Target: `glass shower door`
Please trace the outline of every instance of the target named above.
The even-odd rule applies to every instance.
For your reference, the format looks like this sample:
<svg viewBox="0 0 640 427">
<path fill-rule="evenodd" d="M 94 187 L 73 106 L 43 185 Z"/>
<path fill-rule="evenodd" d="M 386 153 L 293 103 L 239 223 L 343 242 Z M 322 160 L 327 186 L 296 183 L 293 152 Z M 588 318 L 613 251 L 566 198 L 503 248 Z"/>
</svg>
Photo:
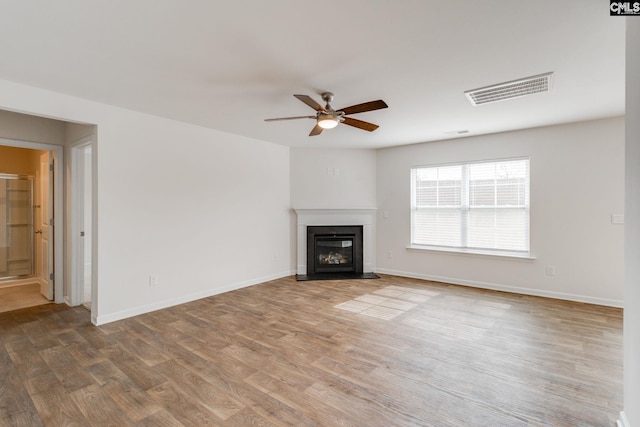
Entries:
<svg viewBox="0 0 640 427">
<path fill-rule="evenodd" d="M 0 174 L 0 279 L 27 277 L 33 275 L 33 177 L 18 175 Z"/>
</svg>

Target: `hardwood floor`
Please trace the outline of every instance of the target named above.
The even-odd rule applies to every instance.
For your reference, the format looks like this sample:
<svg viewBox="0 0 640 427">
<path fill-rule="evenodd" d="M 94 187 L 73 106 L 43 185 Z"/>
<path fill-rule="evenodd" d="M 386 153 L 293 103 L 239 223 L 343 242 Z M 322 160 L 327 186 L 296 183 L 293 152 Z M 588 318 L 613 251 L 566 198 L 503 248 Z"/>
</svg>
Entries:
<svg viewBox="0 0 640 427">
<path fill-rule="evenodd" d="M 489 426 L 613 426 L 622 405 L 622 313 L 620 309 L 481 290 L 383 275 L 380 280 L 324 281 L 297 282 L 290 277 L 97 327 L 91 326 L 87 309 L 52 304 L 0 314 L 0 425 L 15 426 L 113 426 Z"/>
<path fill-rule="evenodd" d="M 36 283 L 31 284 L 7 287 L 0 288 L 0 313 L 28 307 L 51 303 L 40 293 L 40 285 Z"/>
</svg>

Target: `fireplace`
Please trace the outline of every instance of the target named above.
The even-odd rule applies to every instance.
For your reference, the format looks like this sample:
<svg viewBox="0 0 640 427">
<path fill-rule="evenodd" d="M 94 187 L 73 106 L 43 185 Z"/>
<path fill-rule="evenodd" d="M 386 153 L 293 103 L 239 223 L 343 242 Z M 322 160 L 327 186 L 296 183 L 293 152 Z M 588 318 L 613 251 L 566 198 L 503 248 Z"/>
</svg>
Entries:
<svg viewBox="0 0 640 427">
<path fill-rule="evenodd" d="M 297 272 L 296 277 L 297 281 L 316 280 L 362 279 L 379 278 L 373 272 L 375 268 L 375 209 L 295 209 L 297 216 Z"/>
<path fill-rule="evenodd" d="M 326 273 L 342 273 L 346 272 L 357 273 L 363 273 L 363 226 L 307 226 L 307 275 Z"/>
</svg>

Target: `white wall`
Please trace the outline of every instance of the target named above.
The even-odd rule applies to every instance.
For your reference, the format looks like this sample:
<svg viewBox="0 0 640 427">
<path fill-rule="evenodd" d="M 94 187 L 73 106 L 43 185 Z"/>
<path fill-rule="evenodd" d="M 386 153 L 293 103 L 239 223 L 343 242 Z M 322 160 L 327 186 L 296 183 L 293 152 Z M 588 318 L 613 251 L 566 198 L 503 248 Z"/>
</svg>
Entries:
<svg viewBox="0 0 640 427">
<path fill-rule="evenodd" d="M 95 135 L 96 131 L 95 126 L 91 125 L 80 124 L 67 122 L 68 123 L 64 123 L 65 127 L 65 142 L 69 145 L 83 138 Z"/>
<path fill-rule="evenodd" d="M 291 170 L 290 174 L 291 190 L 291 207 L 298 209 L 374 209 L 376 205 L 376 151 L 367 149 L 327 149 L 293 148 L 291 152 Z M 292 252 L 291 257 L 291 265 L 298 265 L 299 249 L 300 241 L 298 235 L 297 219 L 296 214 L 292 212 L 290 219 L 291 241 Z M 375 242 L 375 223 L 368 228 L 369 240 Z M 369 259 L 368 265 L 375 266 L 375 259 Z M 298 274 L 304 274 L 302 267 L 298 266 Z"/>
<path fill-rule="evenodd" d="M 65 139 L 65 122 L 8 111 L 0 110 L 0 137 L 17 140 L 35 142 L 58 145 L 64 145 Z"/>
<path fill-rule="evenodd" d="M 241 137 L 0 80 L 0 108 L 97 125 L 97 199 L 98 303 L 93 309 L 94 322 L 102 323 L 236 288 L 291 274 L 290 221 L 289 148 Z M 149 275 L 157 275 L 158 285 L 149 287 Z"/>
<path fill-rule="evenodd" d="M 377 163 L 378 239 L 377 265 L 379 272 L 431 279 L 476 286 L 619 306 L 623 299 L 623 226 L 611 224 L 611 214 L 624 212 L 624 118 L 609 119 L 437 142 L 379 150 Z M 537 259 L 531 260 L 406 250 L 410 240 L 410 170 L 411 166 L 521 156 L 530 156 L 531 173 L 531 252 Z M 544 269 L 548 265 L 556 266 L 556 276 L 547 276 Z"/>
<path fill-rule="evenodd" d="M 640 426 L 640 359 L 640 193 L 640 82 L 637 78 L 640 74 L 640 20 L 630 16 L 627 20 L 626 51 L 626 213 L 625 247 L 624 350 L 624 410 L 622 417 L 625 427 Z"/>
<path fill-rule="evenodd" d="M 376 150 L 322 149 L 299 149 L 291 149 L 291 203 L 293 208 L 323 209 L 376 208 Z"/>
</svg>

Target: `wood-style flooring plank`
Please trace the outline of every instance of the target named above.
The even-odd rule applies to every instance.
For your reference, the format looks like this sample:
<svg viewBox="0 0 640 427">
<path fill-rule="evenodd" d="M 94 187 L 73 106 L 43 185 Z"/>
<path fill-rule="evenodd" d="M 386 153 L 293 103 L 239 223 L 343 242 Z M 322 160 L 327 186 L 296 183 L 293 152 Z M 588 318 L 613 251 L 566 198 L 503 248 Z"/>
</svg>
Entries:
<svg viewBox="0 0 640 427">
<path fill-rule="evenodd" d="M 243 404 L 213 385 L 209 382 L 199 375 L 175 362 L 171 361 L 160 364 L 156 367 L 158 371 L 171 381 L 183 394 L 191 397 L 195 403 L 200 405 L 206 408 L 220 419 L 225 420 L 239 411 L 244 408 Z"/>
<path fill-rule="evenodd" d="M 93 385 L 70 393 L 71 400 L 76 403 L 87 420 L 89 425 L 122 426 L 135 426 L 135 422 L 122 411 L 109 395 L 105 389 L 97 385 Z"/>
<path fill-rule="evenodd" d="M 29 380 L 30 399 L 34 404 L 37 409 L 37 414 L 43 425 L 52 426 L 83 426 L 90 425 L 89 421 L 82 413 L 80 409 L 57 379 L 54 374 L 50 374 Z"/>
<path fill-rule="evenodd" d="M 150 367 L 140 359 L 136 357 L 136 355 L 120 344 L 101 349 L 100 352 L 108 359 L 132 381 L 139 387 L 144 390 L 150 389 L 166 382 L 166 378 Z"/>
<path fill-rule="evenodd" d="M 222 420 L 213 413 L 190 396 L 181 391 L 179 388 L 168 381 L 153 388 L 146 391 L 150 396 L 170 413 L 172 417 L 176 418 L 180 423 L 186 426 L 200 426 L 209 425 L 213 426 L 222 424 Z"/>
<path fill-rule="evenodd" d="M 33 418 L 37 416 L 37 411 L 33 404 L 23 383 L 24 378 L 16 368 L 5 348 L 0 347 L 0 426 L 4 419 L 10 419 L 12 423 L 23 424 L 25 420 Z"/>
</svg>

